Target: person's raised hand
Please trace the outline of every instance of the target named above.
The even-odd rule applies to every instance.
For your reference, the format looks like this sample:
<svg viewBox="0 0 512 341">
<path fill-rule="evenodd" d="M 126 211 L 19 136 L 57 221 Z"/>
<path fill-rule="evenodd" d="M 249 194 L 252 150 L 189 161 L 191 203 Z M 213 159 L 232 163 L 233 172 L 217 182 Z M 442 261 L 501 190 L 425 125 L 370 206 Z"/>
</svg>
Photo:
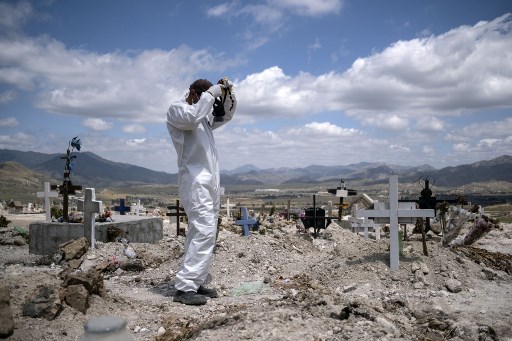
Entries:
<svg viewBox="0 0 512 341">
<path fill-rule="evenodd" d="M 221 85 L 218 84 L 211 86 L 208 90 L 208 91 L 214 98 L 218 97 L 222 95 L 222 90 Z"/>
</svg>

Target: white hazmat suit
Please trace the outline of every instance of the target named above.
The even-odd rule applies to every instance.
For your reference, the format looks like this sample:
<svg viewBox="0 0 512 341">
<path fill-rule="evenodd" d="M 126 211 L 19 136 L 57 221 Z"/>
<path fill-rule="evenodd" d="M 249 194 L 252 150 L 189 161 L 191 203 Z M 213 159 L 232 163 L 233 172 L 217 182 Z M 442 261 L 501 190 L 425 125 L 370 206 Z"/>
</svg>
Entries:
<svg viewBox="0 0 512 341">
<path fill-rule="evenodd" d="M 232 117 L 236 108 L 236 99 L 234 94 L 228 95 L 224 104 L 225 114 L 223 122 L 214 122 L 212 112 L 215 99 L 210 92 L 204 91 L 197 103 L 189 105 L 186 100 L 188 92 L 179 100 L 171 104 L 166 116 L 167 127 L 176 150 L 179 170 L 178 177 L 179 195 L 188 218 L 188 226 L 185 244 L 184 258 L 179 271 L 176 276 L 175 288 L 184 292 L 196 291 L 206 280 L 214 249 L 217 227 L 217 222 L 220 206 L 220 185 L 218 157 L 213 134 L 213 130 L 228 122 Z"/>
</svg>

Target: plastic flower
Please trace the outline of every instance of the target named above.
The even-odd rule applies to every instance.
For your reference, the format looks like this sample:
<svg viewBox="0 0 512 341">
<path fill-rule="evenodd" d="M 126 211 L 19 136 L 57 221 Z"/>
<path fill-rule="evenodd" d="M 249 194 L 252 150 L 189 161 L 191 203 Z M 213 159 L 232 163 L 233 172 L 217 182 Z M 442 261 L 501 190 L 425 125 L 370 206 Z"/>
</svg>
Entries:
<svg viewBox="0 0 512 341">
<path fill-rule="evenodd" d="M 81 142 L 79 138 L 78 140 L 78 136 L 76 137 L 74 137 L 71 141 L 71 147 L 75 148 L 76 150 L 80 151 L 81 146 Z"/>
</svg>

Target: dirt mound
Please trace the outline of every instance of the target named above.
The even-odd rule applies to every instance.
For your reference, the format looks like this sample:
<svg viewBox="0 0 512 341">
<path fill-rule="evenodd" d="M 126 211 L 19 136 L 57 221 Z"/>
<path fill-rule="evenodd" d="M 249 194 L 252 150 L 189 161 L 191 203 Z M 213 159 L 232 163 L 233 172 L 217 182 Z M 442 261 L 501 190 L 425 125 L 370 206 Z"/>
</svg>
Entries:
<svg viewBox="0 0 512 341">
<path fill-rule="evenodd" d="M 193 307 L 172 302 L 173 280 L 183 254 L 184 236 L 176 236 L 176 226 L 164 221 L 164 237 L 158 244 L 130 243 L 136 255 L 137 267 L 122 266 L 132 261 L 124 255 L 125 245 L 119 242 L 99 243 L 93 259 L 90 251 L 80 259 L 79 267 L 75 271 L 83 271 L 104 264 L 102 275 L 106 296 L 92 295 L 88 309 L 83 313 L 65 303 L 59 315 L 51 321 L 24 316 L 22 306 L 40 285 L 61 288 L 64 284 L 58 275 L 70 264 L 59 260 L 41 261 L 38 256 L 28 254 L 28 245 L 0 245 L 0 281 L 9 288 L 15 327 L 14 334 L 7 340 L 77 340 L 82 333 L 84 323 L 97 316 L 114 315 L 124 317 L 135 340 L 396 340 L 491 340 L 512 338 L 512 302 L 509 298 L 512 278 L 505 265 L 510 265 L 510 257 L 471 247 L 453 249 L 442 246 L 440 237 L 429 235 L 427 241 L 429 257 L 423 255 L 421 237 L 413 234 L 405 243 L 399 269 L 393 272 L 389 268 L 389 239 L 367 239 L 334 223 L 314 239 L 310 233 L 299 233 L 294 222 L 273 218 L 262 222 L 261 229 L 246 237 L 241 236 L 241 228 L 224 219 L 212 264 L 209 286 L 218 288 L 221 297 L 209 300 L 205 306 Z M 494 238 L 502 242 L 510 239 L 512 228 L 510 224 L 484 238 L 487 246 L 491 246 Z"/>
</svg>

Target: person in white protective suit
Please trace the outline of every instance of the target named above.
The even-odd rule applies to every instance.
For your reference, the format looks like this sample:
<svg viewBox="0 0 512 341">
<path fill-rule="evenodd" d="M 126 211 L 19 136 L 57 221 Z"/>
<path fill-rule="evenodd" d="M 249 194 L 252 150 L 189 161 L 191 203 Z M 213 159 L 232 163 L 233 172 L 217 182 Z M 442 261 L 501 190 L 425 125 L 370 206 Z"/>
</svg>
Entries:
<svg viewBox="0 0 512 341">
<path fill-rule="evenodd" d="M 176 276 L 174 301 L 191 305 L 199 305 L 207 303 L 207 297 L 214 298 L 218 296 L 216 290 L 207 288 L 203 285 L 207 277 L 215 245 L 218 215 L 220 208 L 220 187 L 218 157 L 213 134 L 213 130 L 230 121 L 236 108 L 236 100 L 231 82 L 226 78 L 215 85 L 204 79 L 198 80 L 191 84 L 189 89 L 182 98 L 171 104 L 166 115 L 167 127 L 177 153 L 179 171 L 178 176 L 179 195 L 188 218 L 188 226 L 185 243 L 184 259 Z M 216 98 L 225 99 L 223 107 L 225 113 L 222 121 L 215 119 L 213 109 Z"/>
</svg>

